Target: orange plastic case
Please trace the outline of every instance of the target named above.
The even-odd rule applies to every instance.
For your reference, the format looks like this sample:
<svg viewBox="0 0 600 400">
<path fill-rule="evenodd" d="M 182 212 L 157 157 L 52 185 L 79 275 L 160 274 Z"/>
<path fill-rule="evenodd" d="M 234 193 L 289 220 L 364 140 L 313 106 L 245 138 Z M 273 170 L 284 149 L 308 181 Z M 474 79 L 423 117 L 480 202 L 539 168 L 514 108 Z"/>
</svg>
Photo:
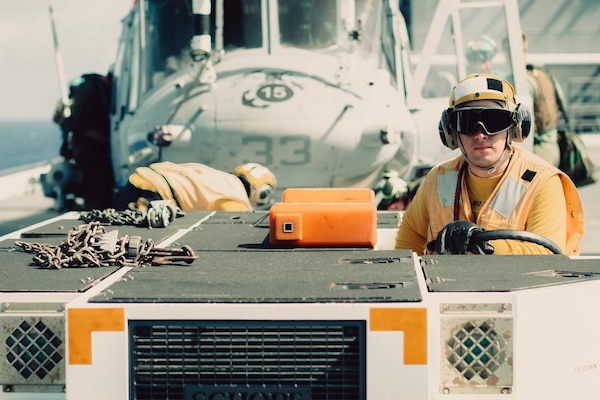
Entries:
<svg viewBox="0 0 600 400">
<path fill-rule="evenodd" d="M 374 193 L 372 189 L 366 188 L 288 188 L 283 191 L 282 196 L 282 201 L 287 203 L 296 202 L 300 203 L 307 202 L 365 202 L 374 203 Z"/>
<path fill-rule="evenodd" d="M 374 204 L 366 201 L 360 202 L 306 202 L 302 203 L 280 202 L 273 205 L 270 210 L 270 244 L 277 245 L 303 247 L 374 247 L 377 240 L 377 212 Z"/>
</svg>

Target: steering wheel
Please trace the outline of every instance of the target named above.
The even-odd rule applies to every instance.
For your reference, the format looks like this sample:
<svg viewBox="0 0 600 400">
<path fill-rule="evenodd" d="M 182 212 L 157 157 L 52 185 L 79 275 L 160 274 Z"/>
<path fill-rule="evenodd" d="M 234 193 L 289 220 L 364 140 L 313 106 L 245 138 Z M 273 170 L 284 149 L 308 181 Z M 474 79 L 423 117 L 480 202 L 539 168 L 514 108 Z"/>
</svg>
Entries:
<svg viewBox="0 0 600 400">
<path fill-rule="evenodd" d="M 506 240 L 517 240 L 524 241 L 540 245 L 551 251 L 553 254 L 562 255 L 562 251 L 558 245 L 551 240 L 541 235 L 529 231 L 506 229 L 499 230 L 493 230 L 473 232 L 469 243 L 476 244 L 481 244 L 487 241 L 503 239 Z M 435 246 L 436 240 L 429 242 L 427 246 L 429 250 L 435 250 Z M 477 246 L 481 251 L 481 246 Z M 484 254 L 482 251 L 480 254 Z"/>
</svg>

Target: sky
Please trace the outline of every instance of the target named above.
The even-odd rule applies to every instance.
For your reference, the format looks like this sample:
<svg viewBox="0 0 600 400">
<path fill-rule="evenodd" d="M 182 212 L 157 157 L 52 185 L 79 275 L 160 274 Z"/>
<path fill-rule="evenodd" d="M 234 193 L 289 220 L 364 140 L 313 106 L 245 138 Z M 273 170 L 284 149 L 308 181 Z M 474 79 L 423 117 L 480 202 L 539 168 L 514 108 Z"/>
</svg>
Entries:
<svg viewBox="0 0 600 400">
<path fill-rule="evenodd" d="M 67 83 L 83 73 L 106 73 L 115 58 L 122 21 L 135 0 L 0 0 L 0 120 L 13 119 L 51 119 L 56 103 L 61 98 L 55 51 L 48 8 L 52 7 L 58 41 L 58 49 L 63 61 L 65 78 Z"/>
</svg>

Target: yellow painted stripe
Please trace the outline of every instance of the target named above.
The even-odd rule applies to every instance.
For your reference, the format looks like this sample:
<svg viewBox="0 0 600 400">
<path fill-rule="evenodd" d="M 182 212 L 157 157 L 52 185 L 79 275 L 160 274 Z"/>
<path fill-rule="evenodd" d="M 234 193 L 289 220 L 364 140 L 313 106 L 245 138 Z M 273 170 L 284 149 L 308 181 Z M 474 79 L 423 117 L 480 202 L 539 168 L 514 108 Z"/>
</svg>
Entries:
<svg viewBox="0 0 600 400">
<path fill-rule="evenodd" d="M 427 308 L 372 308 L 370 311 L 370 331 L 404 331 L 404 364 L 427 364 Z"/>
<path fill-rule="evenodd" d="M 68 325 L 69 364 L 92 364 L 92 332 L 97 331 L 124 331 L 125 325 L 124 309 L 120 308 L 89 308 L 84 309 L 68 309 Z"/>
</svg>

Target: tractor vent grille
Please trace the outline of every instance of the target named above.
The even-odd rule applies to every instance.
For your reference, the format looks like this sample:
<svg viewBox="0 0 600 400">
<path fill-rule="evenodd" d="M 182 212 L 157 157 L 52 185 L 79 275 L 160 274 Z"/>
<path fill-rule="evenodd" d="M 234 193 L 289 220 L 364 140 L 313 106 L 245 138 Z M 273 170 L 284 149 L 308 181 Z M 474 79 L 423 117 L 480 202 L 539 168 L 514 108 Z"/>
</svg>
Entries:
<svg viewBox="0 0 600 400">
<path fill-rule="evenodd" d="M 21 379 L 13 378 L 7 383 L 24 382 L 32 383 L 31 379 L 38 379 L 37 382 L 47 381 L 52 373 L 51 381 L 63 373 L 56 373 L 57 368 L 62 370 L 64 357 L 63 341 L 57 333 L 41 320 L 24 320 L 18 325 L 10 327 L 4 340 L 6 361 L 13 369 L 11 375 L 16 375 Z"/>
<path fill-rule="evenodd" d="M 312 400 L 364 399 L 366 395 L 365 378 L 365 321 L 187 321 L 132 321 L 130 325 L 131 339 L 131 398 L 136 399 L 184 399 L 184 387 L 210 387 L 231 390 L 236 387 L 301 387 L 310 391 Z"/>
<path fill-rule="evenodd" d="M 460 329 L 448 340 L 447 344 L 450 350 L 448 360 L 468 381 L 477 376 L 485 380 L 491 377 L 496 370 L 506 361 L 506 354 L 505 350 L 506 344 L 503 338 L 486 322 L 475 325 L 469 322 Z"/>
</svg>

